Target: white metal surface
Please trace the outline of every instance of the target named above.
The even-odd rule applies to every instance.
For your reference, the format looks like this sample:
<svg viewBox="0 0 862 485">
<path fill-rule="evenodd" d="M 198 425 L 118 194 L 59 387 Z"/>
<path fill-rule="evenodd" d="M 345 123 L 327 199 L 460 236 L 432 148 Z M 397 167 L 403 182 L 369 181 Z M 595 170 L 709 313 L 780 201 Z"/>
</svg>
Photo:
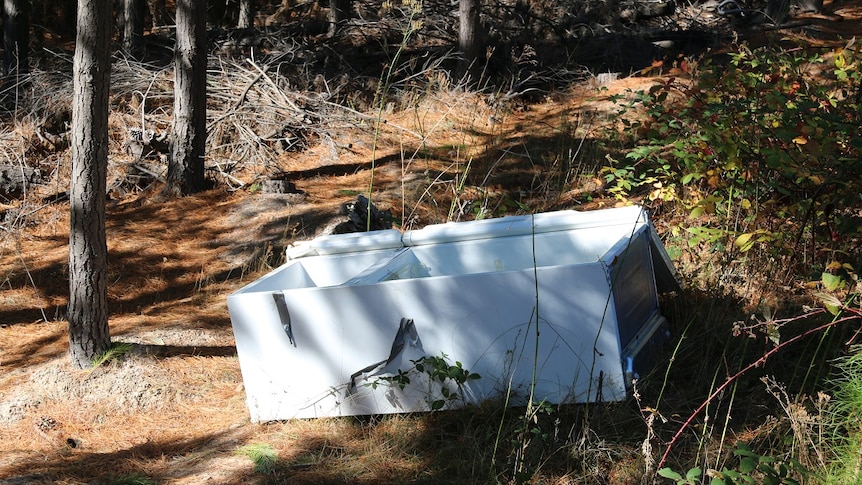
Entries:
<svg viewBox="0 0 862 485">
<path fill-rule="evenodd" d="M 447 406 L 508 396 L 511 404 L 524 403 L 533 386 L 535 399 L 553 402 L 577 402 L 624 399 L 632 374 L 640 369 L 643 350 L 659 331 L 664 319 L 659 314 L 654 264 L 670 276 L 676 275 L 644 212 L 638 207 L 588 212 L 569 211 L 431 226 L 404 234 L 390 231 L 318 238 L 289 249 L 291 261 L 227 298 L 252 421 L 420 411 L 427 410 L 449 390 L 459 397 Z M 458 387 L 452 380 L 434 379 L 414 367 L 424 357 L 441 357 L 481 376 Z M 408 383 L 391 379 L 400 372 L 409 378 Z"/>
</svg>

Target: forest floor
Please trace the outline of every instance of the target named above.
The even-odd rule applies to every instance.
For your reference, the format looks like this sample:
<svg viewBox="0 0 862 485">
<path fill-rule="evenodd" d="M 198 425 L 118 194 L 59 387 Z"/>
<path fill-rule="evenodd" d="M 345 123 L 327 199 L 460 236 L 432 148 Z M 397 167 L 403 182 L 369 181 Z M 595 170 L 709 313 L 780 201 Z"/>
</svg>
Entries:
<svg viewBox="0 0 862 485">
<path fill-rule="evenodd" d="M 286 245 L 326 233 L 345 218 L 338 209 L 373 185 L 373 201 L 380 209 L 390 209 L 405 229 L 485 214 L 498 217 L 528 207 L 534 211 L 612 207 L 619 202 L 603 192 L 596 133 L 617 114 L 612 96 L 644 89 L 670 76 L 687 75 L 670 61 L 639 75 L 608 80 L 593 79 L 529 102 L 501 105 L 486 94 L 439 88 L 420 96 L 408 109 L 387 109 L 376 132 L 370 118 L 345 124 L 334 139 L 315 138 L 304 151 L 275 153 L 266 168 L 253 164 L 231 174 L 232 190 L 223 183 L 209 191 L 177 199 L 162 199 L 157 182 L 113 193 L 108 207 L 109 295 L 111 340 L 133 344 L 126 355 L 85 372 L 70 366 L 64 309 L 67 303 L 68 202 L 49 200 L 67 185 L 69 150 L 55 150 L 47 156 L 56 167 L 52 182 L 5 204 L 5 229 L 0 236 L 0 484 L 49 483 L 486 483 L 492 478 L 469 457 L 486 453 L 459 426 L 497 427 L 496 421 L 465 412 L 459 416 L 394 416 L 380 420 L 327 419 L 255 424 L 250 422 L 225 297 L 281 264 Z M 606 411 L 622 420 L 595 433 L 622 438 L 594 439 L 595 467 L 554 468 L 551 461 L 535 475 L 536 483 L 639 483 L 644 472 L 640 444 L 647 432 L 630 402 L 618 409 Z M 818 31 L 799 29 L 780 33 L 835 48 L 862 34 L 862 3 L 854 1 L 827 6 L 835 16 L 810 16 Z M 123 152 L 124 132 L 138 116 L 132 108 L 112 112 L 111 180 L 127 179 L 130 156 Z M 8 155 L 34 149 L 37 127 L 5 120 L 0 128 Z M 275 471 L 261 472 L 241 449 L 252 444 L 267 444 L 279 457 Z M 265 193 L 258 183 L 275 172 L 296 184 L 294 194 Z M 675 222 L 658 216 L 655 221 L 661 235 Z M 555 155 L 583 151 L 567 163 Z"/>
</svg>

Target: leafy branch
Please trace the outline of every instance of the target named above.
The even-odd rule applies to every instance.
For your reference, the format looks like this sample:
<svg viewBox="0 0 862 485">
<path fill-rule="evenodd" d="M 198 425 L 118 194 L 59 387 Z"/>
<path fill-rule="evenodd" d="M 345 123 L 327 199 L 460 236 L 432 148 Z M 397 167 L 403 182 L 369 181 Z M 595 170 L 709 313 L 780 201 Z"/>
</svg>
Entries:
<svg viewBox="0 0 862 485">
<path fill-rule="evenodd" d="M 375 390 L 381 381 L 404 390 L 411 381 L 410 376 L 413 372 L 426 375 L 431 381 L 439 383 L 441 399 L 430 400 L 429 404 L 432 411 L 443 410 L 447 405 L 464 398 L 464 386 L 467 381 L 481 379 L 480 375 L 464 368 L 462 363 L 457 361 L 453 364 L 449 363 L 448 357 L 444 352 L 439 356 L 424 356 L 418 359 L 409 361 L 415 366 L 407 371 L 398 368 L 396 375 L 383 376 L 365 385 Z M 453 391 L 451 387 L 452 383 L 458 391 Z"/>
</svg>

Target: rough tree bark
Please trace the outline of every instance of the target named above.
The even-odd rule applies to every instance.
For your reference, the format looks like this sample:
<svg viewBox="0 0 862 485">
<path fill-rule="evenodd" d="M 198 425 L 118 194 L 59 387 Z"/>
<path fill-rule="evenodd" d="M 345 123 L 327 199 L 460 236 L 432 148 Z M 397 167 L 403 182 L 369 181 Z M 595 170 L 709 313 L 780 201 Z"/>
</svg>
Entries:
<svg viewBox="0 0 862 485">
<path fill-rule="evenodd" d="M 205 189 L 204 164 L 206 133 L 206 4 L 204 0 L 177 0 L 176 20 L 177 26 L 176 45 L 174 57 L 175 81 L 174 90 L 175 94 L 171 146 L 171 154 L 169 158 L 166 190 L 172 195 L 185 195 Z"/>
<path fill-rule="evenodd" d="M 254 16 L 255 12 L 253 2 L 252 0 L 239 0 L 239 7 L 237 28 L 242 29 L 250 28 L 254 26 Z"/>
<path fill-rule="evenodd" d="M 125 53 L 134 59 L 141 59 L 143 55 L 144 47 L 143 37 L 144 25 L 145 0 L 123 0 L 123 49 Z"/>
<path fill-rule="evenodd" d="M 67 313 L 71 361 L 79 368 L 91 367 L 96 356 L 107 351 L 110 345 L 107 306 L 107 251 L 105 229 L 106 178 L 107 169 L 109 83 L 110 79 L 111 3 L 104 0 L 78 0 L 76 45 L 73 68 L 72 136 L 71 140 L 72 168 L 70 195 L 70 209 L 69 274 L 70 296 Z"/>
<path fill-rule="evenodd" d="M 29 0 L 3 0 L 3 13 L 4 49 L 3 76 L 13 76 L 28 72 L 29 40 Z"/>
<path fill-rule="evenodd" d="M 158 28 L 167 25 L 169 22 L 166 10 L 165 0 L 148 0 L 147 3 L 151 16 L 152 24 L 152 28 Z"/>
<path fill-rule="evenodd" d="M 469 80 L 473 82 L 477 82 L 481 74 L 482 64 L 482 55 L 484 48 L 484 38 L 481 32 L 480 19 L 480 0 L 460 0 L 459 5 L 459 48 L 462 58 L 462 75 L 469 76 Z"/>
</svg>

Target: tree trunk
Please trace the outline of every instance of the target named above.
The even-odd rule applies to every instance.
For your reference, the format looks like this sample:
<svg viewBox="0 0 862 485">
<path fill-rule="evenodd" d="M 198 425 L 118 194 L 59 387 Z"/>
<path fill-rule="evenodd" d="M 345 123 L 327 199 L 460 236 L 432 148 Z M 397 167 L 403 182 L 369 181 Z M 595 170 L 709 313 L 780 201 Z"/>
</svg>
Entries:
<svg viewBox="0 0 862 485">
<path fill-rule="evenodd" d="M 459 48 L 462 58 L 462 75 L 467 77 L 474 82 L 478 81 L 483 66 L 482 55 L 484 48 L 484 40 L 481 33 L 480 18 L 480 0 L 460 0 L 459 5 Z"/>
<path fill-rule="evenodd" d="M 67 311 L 71 361 L 79 368 L 90 367 L 97 356 L 107 351 L 110 345 L 107 306 L 107 251 L 105 229 L 106 178 L 107 167 L 109 83 L 110 79 L 111 3 L 103 0 L 79 0 L 77 18 L 77 37 L 73 69 L 72 139 L 71 147 L 72 167 L 70 190 L 70 210 L 69 273 L 70 295 Z"/>
<path fill-rule="evenodd" d="M 239 5 L 239 10 L 237 28 L 242 29 L 252 28 L 254 25 L 254 6 L 252 0 L 240 0 Z"/>
<path fill-rule="evenodd" d="M 123 16 L 123 51 L 133 59 L 141 59 L 143 55 L 143 49 L 144 45 L 143 38 L 145 0 L 123 0 L 124 9 Z"/>
<path fill-rule="evenodd" d="M 349 18 L 351 5 L 350 4 L 350 0 L 329 0 L 329 22 L 327 36 L 332 38 L 339 32 L 341 24 Z"/>
<path fill-rule="evenodd" d="M 13 76 L 28 72 L 29 18 L 29 0 L 3 0 L 3 18 L 4 44 L 3 76 Z"/>
<path fill-rule="evenodd" d="M 167 25 L 169 22 L 167 18 L 165 0 L 147 0 L 148 7 L 151 15 L 152 27 L 157 28 Z"/>
<path fill-rule="evenodd" d="M 171 154 L 168 165 L 167 190 L 174 195 L 183 195 L 197 192 L 205 188 L 204 170 L 204 161 L 206 137 L 206 5 L 204 0 L 177 0 L 176 22 L 177 26 L 176 45 L 174 57 L 175 81 L 175 95 L 171 144 Z"/>
</svg>

